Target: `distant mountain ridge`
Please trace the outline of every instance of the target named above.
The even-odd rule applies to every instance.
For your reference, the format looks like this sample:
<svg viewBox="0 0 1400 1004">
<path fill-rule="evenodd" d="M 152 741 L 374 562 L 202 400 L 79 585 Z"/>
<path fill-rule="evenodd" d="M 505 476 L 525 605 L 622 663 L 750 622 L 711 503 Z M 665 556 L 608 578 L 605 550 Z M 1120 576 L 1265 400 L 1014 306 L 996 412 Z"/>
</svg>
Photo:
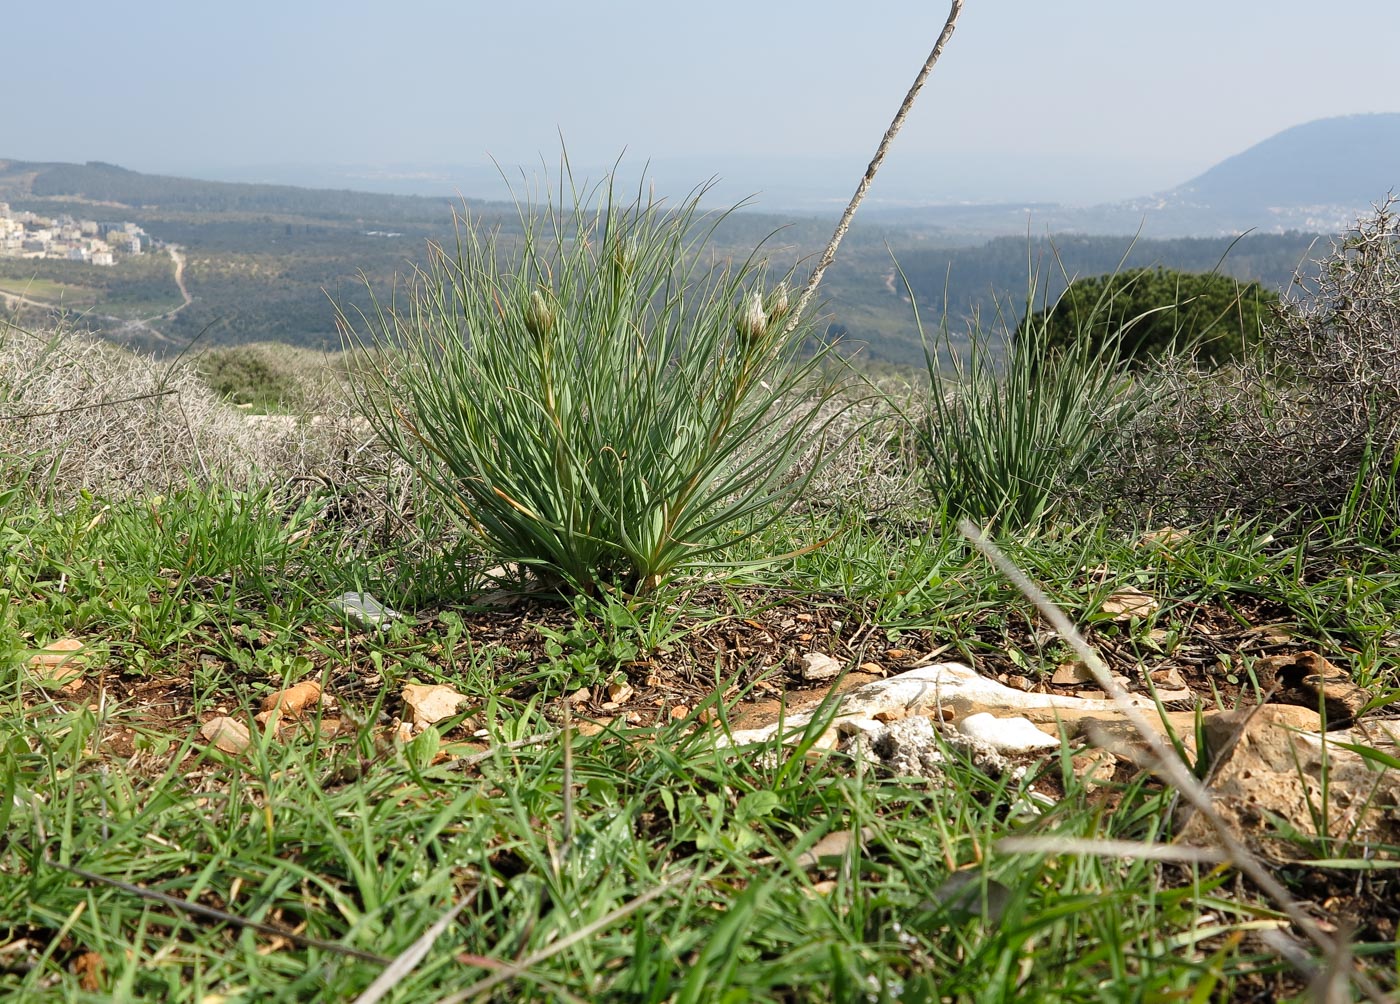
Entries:
<svg viewBox="0 0 1400 1004">
<path fill-rule="evenodd" d="M 1291 127 L 1222 161 L 1196 177 L 1170 189 L 1137 198 L 1081 207 L 1052 204 L 1009 203 L 998 205 L 933 206 L 903 211 L 905 221 L 938 227 L 952 234 L 999 235 L 1026 234 L 1028 225 L 1036 232 L 1099 234 L 1137 233 L 1156 238 L 1229 235 L 1250 231 L 1280 233 L 1295 231 L 1334 233 L 1345 230 L 1391 192 L 1400 193 L 1400 113 L 1377 113 L 1326 118 Z M 896 213 L 875 211 L 874 215 L 893 220 Z"/>
<path fill-rule="evenodd" d="M 206 214 L 251 213 L 279 214 L 294 213 L 329 219 L 372 219 L 384 221 L 441 221 L 463 205 L 462 199 L 305 188 L 294 186 L 211 181 L 141 173 L 96 160 L 80 164 L 0 159 L 0 201 L 15 202 L 36 199 L 52 202 L 94 203 L 137 210 L 156 210 Z"/>
<path fill-rule="evenodd" d="M 1392 191 L 1400 192 L 1400 113 L 1375 113 L 1321 119 L 1291 127 L 1232 156 L 1174 188 L 1141 197 L 1086 206 L 1017 201 L 994 204 L 866 206 L 864 218 L 935 228 L 950 236 L 987 237 L 1038 231 L 1108 234 L 1142 233 L 1153 237 L 1220 236 L 1252 230 L 1277 233 L 1292 231 L 1337 232 L 1347 227 Z M 341 219 L 377 219 L 385 222 L 437 220 L 463 204 L 460 198 L 191 179 L 142 174 L 95 160 L 83 165 L 0 160 L 0 201 L 30 198 L 112 203 L 170 211 L 294 213 Z"/>
<path fill-rule="evenodd" d="M 955 327 L 972 317 L 1021 308 L 1029 265 L 1041 266 L 1041 292 L 1054 296 L 1059 276 L 1111 272 L 1131 249 L 1130 266 L 1222 271 L 1275 288 L 1287 282 L 1319 237 L 1339 233 L 1400 184 L 1400 113 L 1323 120 L 1295 127 L 1237 154 L 1176 188 L 1143 198 L 1082 208 L 1030 202 L 888 209 L 868 204 L 823 286 L 831 329 L 886 360 L 919 364 L 924 354 L 892 253 L 928 318 L 946 309 Z M 0 160 L 0 199 L 19 211 L 139 223 L 156 239 L 183 248 L 191 303 L 172 314 L 179 295 L 160 261 L 134 259 L 105 272 L 83 263 L 0 256 L 0 282 L 22 292 L 34 281 L 45 282 L 49 301 L 120 318 L 142 313 L 168 346 L 203 337 L 212 344 L 273 339 L 321 347 L 339 345 L 331 302 L 350 310 L 374 310 L 366 289 L 392 290 L 423 258 L 430 243 L 451 247 L 459 198 L 200 180 L 145 174 L 98 161 L 80 165 Z M 773 233 L 779 271 L 820 250 L 831 231 L 825 216 L 730 214 L 715 235 L 717 254 L 744 254 Z M 472 217 L 514 240 L 521 224 L 513 206 L 471 200 Z"/>
<path fill-rule="evenodd" d="M 1384 197 L 1388 191 L 1400 189 L 1400 112 L 1345 116 L 1318 120 L 1289 128 L 1223 161 L 1171 191 L 1172 196 L 1207 206 L 1229 207 L 1234 210 L 1339 205 L 1359 208 Z"/>
</svg>

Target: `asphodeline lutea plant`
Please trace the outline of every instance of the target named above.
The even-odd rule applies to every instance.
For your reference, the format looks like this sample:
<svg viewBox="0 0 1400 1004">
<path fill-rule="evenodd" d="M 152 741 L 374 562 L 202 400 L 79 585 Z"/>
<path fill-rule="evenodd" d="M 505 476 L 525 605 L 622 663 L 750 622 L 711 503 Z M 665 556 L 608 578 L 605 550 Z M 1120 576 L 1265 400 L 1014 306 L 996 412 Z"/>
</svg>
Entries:
<svg viewBox="0 0 1400 1004">
<path fill-rule="evenodd" d="M 838 409 L 822 408 L 833 393 L 808 378 L 825 353 L 800 353 L 810 328 L 800 324 L 790 332 L 789 273 L 770 282 L 762 245 L 736 259 L 719 254 L 715 232 L 733 212 L 704 213 L 700 188 L 674 208 L 648 197 L 618 198 L 610 179 L 584 193 L 561 186 L 559 200 L 518 204 L 519 230 L 487 229 L 471 217 L 460 218 L 455 249 L 434 248 L 404 294 L 340 321 L 343 334 L 380 361 L 360 391 L 360 406 L 382 437 L 466 520 L 497 559 L 527 566 L 548 585 L 591 595 L 603 590 L 649 592 L 684 568 L 719 561 L 719 552 L 782 513 L 806 482 L 792 472 Z"/>
</svg>

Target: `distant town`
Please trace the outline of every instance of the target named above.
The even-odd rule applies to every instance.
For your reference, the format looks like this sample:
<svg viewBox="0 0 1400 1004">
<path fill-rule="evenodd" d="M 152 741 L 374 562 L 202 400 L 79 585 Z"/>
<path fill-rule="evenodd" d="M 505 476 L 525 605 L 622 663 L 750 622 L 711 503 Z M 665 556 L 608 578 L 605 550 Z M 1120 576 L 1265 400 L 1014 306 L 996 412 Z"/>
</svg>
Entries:
<svg viewBox="0 0 1400 1004">
<path fill-rule="evenodd" d="M 154 240 L 139 226 L 130 222 L 109 222 L 79 219 L 65 213 L 49 218 L 27 211 L 12 211 L 8 203 L 0 202 L 0 257 L 34 259 L 54 259 L 85 262 L 95 266 L 113 266 L 118 257 L 140 255 L 151 249 Z"/>
</svg>

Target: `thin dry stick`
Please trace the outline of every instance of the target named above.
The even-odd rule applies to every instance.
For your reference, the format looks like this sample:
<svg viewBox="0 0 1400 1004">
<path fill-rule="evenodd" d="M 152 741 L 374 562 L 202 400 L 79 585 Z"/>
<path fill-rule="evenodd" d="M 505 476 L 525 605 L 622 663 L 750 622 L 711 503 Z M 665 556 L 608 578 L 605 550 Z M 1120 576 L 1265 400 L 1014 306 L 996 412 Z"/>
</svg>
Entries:
<svg viewBox="0 0 1400 1004">
<path fill-rule="evenodd" d="M 456 768 L 465 768 L 493 758 L 500 752 L 519 749 L 528 746 L 541 744 L 550 741 L 560 734 L 557 729 L 547 732 L 534 734 L 524 738 L 497 745 L 479 753 L 472 754 L 458 758 L 452 761 L 450 766 Z"/>
<path fill-rule="evenodd" d="M 0 421 L 20 421 L 64 415 L 104 408 L 122 404 L 158 398 L 180 393 L 173 389 L 163 388 L 158 390 L 127 397 L 101 401 L 89 404 L 71 406 L 57 409 L 8 415 L 0 415 Z"/>
<path fill-rule="evenodd" d="M 784 335 L 791 335 L 795 330 L 827 269 L 834 260 L 837 250 L 887 153 L 892 142 L 902 127 L 917 96 L 941 55 L 961 13 L 964 0 L 951 0 L 949 14 L 941 33 L 886 131 L 855 192 L 838 223 L 830 241 L 810 276 L 784 328 Z"/>
<path fill-rule="evenodd" d="M 555 866 L 561 868 L 569 853 L 574 831 L 573 762 L 571 704 L 565 700 L 563 707 L 563 779 L 562 801 L 563 829 L 558 861 Z"/>
<path fill-rule="evenodd" d="M 338 943 L 301 935 L 278 926 L 248 919 L 220 910 L 89 871 L 79 867 L 47 859 L 46 864 L 89 882 L 106 885 L 139 897 L 166 905 L 183 912 L 280 938 L 302 947 L 310 947 L 387 966 L 392 964 L 392 959 Z"/>
<path fill-rule="evenodd" d="M 1091 646 L 1050 598 L 968 519 L 959 520 L 959 529 L 1043 614 L 1063 640 L 1069 644 L 1095 677 L 1096 682 L 1114 701 L 1157 760 L 1157 769 L 1214 829 L 1221 846 L 1231 862 L 1273 900 L 1295 926 L 1317 946 L 1334 968 L 1348 950 L 1327 934 L 1250 851 L 1239 842 L 1214 807 L 1212 797 L 1148 721 Z M 1358 986 L 1375 1002 L 1388 1000 L 1377 985 L 1362 971 L 1350 974 Z"/>
<path fill-rule="evenodd" d="M 1067 838 L 1063 837 L 1007 837 L 997 841 L 996 846 L 1001 852 L 1021 853 L 1089 855 L 1141 860 L 1153 860 L 1192 863 L 1216 863 L 1229 860 L 1224 851 L 1171 844 L 1150 843 L 1128 840 Z"/>
<path fill-rule="evenodd" d="M 529 969 L 622 920 L 647 903 L 695 876 L 698 869 L 691 868 L 683 870 L 603 916 L 514 964 L 504 965 L 496 972 L 461 991 L 440 999 L 436 1004 L 460 1004 L 482 994 L 500 984 L 526 974 Z"/>
<path fill-rule="evenodd" d="M 437 920 L 389 965 L 372 984 L 356 998 L 353 1004 L 376 1004 L 391 992 L 426 956 L 439 936 L 449 927 L 460 913 L 475 899 L 476 889 Z"/>
</svg>

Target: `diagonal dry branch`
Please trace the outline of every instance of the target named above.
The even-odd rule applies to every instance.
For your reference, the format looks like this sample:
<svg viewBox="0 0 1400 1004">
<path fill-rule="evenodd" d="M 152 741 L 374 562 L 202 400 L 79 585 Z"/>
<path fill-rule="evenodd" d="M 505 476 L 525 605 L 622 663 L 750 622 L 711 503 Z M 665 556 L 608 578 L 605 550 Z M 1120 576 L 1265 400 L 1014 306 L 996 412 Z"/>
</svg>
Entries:
<svg viewBox="0 0 1400 1004">
<path fill-rule="evenodd" d="M 1155 768 L 1214 829 L 1226 858 L 1265 893 L 1303 934 L 1322 952 L 1331 973 L 1344 968 L 1350 947 L 1327 934 L 1261 861 L 1237 839 L 1214 807 L 1213 798 L 1147 719 L 1074 625 L 1046 594 L 968 519 L 959 521 L 959 529 L 1037 608 L 1093 674 L 1097 683 L 1112 699 L 1155 757 Z M 1354 968 L 1349 972 L 1356 985 L 1371 999 L 1380 1003 L 1389 999 L 1363 971 Z"/>
<path fill-rule="evenodd" d="M 951 0 L 949 13 L 943 29 L 891 122 L 834 231 L 830 241 L 820 257 L 801 293 L 783 330 L 784 336 L 789 336 L 795 331 L 826 270 L 830 266 L 858 208 L 863 200 L 895 137 L 902 127 L 918 95 L 952 35 L 963 7 L 964 0 Z"/>
<path fill-rule="evenodd" d="M 296 933 L 279 926 L 249 919 L 221 910 L 106 876 L 75 866 L 52 860 L 46 860 L 46 864 L 89 882 L 108 886 L 138 897 L 168 906 L 181 912 L 280 938 L 302 947 L 309 947 L 386 966 L 391 965 L 394 960 L 349 946 Z"/>
</svg>

